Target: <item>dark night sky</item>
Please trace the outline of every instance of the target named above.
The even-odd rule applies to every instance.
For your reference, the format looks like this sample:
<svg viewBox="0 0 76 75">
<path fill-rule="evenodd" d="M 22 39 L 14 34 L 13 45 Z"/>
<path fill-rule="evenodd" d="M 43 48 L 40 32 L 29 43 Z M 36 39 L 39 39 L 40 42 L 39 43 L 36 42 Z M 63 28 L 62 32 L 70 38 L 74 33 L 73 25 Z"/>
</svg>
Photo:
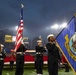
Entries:
<svg viewBox="0 0 76 75">
<path fill-rule="evenodd" d="M 11 30 L 15 31 L 15 26 L 17 26 L 19 22 L 20 12 L 20 4 L 23 3 L 25 7 L 24 8 L 24 36 L 27 36 L 31 38 L 34 37 L 38 37 L 36 36 L 42 35 L 43 38 L 46 38 L 47 35 L 51 33 L 58 34 L 59 31 L 60 33 L 61 29 L 55 30 L 50 29 L 49 27 L 54 24 L 56 23 L 60 24 L 64 22 L 65 20 L 68 23 L 70 19 L 71 19 L 73 15 L 76 11 L 76 0 L 0 0 L 0 29 L 4 29 L 9 28 Z"/>
</svg>

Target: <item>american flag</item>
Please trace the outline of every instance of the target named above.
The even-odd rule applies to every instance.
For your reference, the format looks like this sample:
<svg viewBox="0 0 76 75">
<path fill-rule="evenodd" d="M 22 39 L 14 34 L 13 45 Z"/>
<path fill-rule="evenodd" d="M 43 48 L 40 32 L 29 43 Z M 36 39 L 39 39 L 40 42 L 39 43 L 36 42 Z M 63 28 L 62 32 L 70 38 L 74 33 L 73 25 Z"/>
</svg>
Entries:
<svg viewBox="0 0 76 75">
<path fill-rule="evenodd" d="M 17 31 L 16 37 L 15 48 L 15 53 L 21 44 L 21 42 L 23 35 L 23 7 L 24 7 L 22 3 L 21 5 L 21 9 L 20 16 L 20 20 L 19 25 Z"/>
</svg>

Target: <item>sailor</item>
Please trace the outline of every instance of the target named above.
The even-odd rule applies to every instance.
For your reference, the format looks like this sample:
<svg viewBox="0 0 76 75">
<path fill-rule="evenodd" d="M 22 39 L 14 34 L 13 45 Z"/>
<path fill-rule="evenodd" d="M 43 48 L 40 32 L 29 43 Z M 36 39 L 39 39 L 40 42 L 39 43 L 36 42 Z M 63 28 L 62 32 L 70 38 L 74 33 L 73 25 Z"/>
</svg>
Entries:
<svg viewBox="0 0 76 75">
<path fill-rule="evenodd" d="M 58 61 L 62 61 L 61 60 L 59 52 L 59 49 L 56 45 L 56 40 L 53 34 L 51 34 L 47 36 L 48 42 L 46 45 L 46 47 L 48 51 L 48 69 L 49 75 L 58 75 Z"/>
<path fill-rule="evenodd" d="M 35 63 L 36 65 L 35 64 L 36 68 L 37 75 L 42 75 L 43 73 L 43 56 L 44 52 L 46 52 L 45 48 L 42 46 L 42 40 L 38 40 L 37 43 L 38 45 L 35 47 L 36 51 L 36 59 Z"/>
<path fill-rule="evenodd" d="M 24 58 L 25 52 L 27 49 L 26 47 L 25 49 L 24 43 L 22 38 L 21 44 L 16 53 L 16 70 L 15 75 L 23 75 L 24 69 L 23 71 L 24 67 Z"/>
<path fill-rule="evenodd" d="M 0 75 L 2 75 L 2 72 L 4 64 L 4 59 L 6 56 L 3 50 L 4 45 L 2 44 L 0 44 Z"/>
</svg>

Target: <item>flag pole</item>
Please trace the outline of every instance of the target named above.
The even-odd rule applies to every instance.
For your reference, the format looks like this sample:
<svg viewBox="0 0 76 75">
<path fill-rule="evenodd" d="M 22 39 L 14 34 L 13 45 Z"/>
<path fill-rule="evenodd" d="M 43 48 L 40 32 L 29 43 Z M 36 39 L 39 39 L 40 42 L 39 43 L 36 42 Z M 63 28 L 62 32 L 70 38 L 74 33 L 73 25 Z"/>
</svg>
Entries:
<svg viewBox="0 0 76 75">
<path fill-rule="evenodd" d="M 23 10 L 24 6 L 25 5 L 21 4 L 21 10 L 22 8 L 21 12 L 22 10 L 22 17 L 23 15 Z M 23 32 L 22 34 L 22 40 L 23 38 Z"/>
<path fill-rule="evenodd" d="M 21 41 L 23 37 L 23 10 L 24 6 L 25 5 L 21 4 L 21 8 L 20 15 L 20 20 L 18 30 L 17 29 L 16 41 L 14 52 L 16 52 L 19 47 L 21 43 Z"/>
<path fill-rule="evenodd" d="M 74 14 L 74 24 L 75 24 L 75 38 L 76 38 L 76 13 Z M 75 40 L 76 40 L 76 39 Z"/>
</svg>

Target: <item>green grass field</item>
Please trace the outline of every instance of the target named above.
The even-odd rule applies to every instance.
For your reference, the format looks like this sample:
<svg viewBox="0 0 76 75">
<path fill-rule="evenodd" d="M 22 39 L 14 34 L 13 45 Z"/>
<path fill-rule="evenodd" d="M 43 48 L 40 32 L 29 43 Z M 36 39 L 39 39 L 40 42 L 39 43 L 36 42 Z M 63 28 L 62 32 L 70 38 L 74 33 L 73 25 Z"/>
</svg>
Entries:
<svg viewBox="0 0 76 75">
<path fill-rule="evenodd" d="M 24 75 L 37 75 L 35 71 L 33 70 L 35 69 L 24 69 Z M 71 69 L 70 72 L 64 72 L 64 69 L 60 69 L 59 72 L 59 74 L 57 75 L 74 75 L 74 73 Z M 1 75 L 15 75 L 15 70 L 9 71 L 11 70 L 3 70 L 3 74 Z M 48 73 L 47 69 L 44 69 L 43 71 L 43 75 L 48 75 Z"/>
</svg>

